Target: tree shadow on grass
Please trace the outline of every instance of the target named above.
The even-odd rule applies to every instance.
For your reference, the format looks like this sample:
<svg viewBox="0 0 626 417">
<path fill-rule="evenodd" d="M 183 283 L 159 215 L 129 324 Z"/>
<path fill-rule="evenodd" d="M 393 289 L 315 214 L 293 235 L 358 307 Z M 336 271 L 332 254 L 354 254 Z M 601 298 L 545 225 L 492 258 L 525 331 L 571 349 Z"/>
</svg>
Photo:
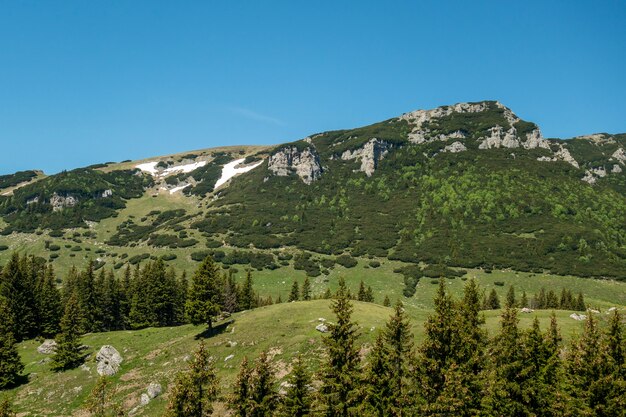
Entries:
<svg viewBox="0 0 626 417">
<path fill-rule="evenodd" d="M 222 333 L 224 333 L 229 325 L 235 322 L 234 318 L 215 325 L 213 325 L 212 329 L 207 328 L 202 332 L 196 335 L 195 338 L 197 340 L 210 338 Z"/>
</svg>

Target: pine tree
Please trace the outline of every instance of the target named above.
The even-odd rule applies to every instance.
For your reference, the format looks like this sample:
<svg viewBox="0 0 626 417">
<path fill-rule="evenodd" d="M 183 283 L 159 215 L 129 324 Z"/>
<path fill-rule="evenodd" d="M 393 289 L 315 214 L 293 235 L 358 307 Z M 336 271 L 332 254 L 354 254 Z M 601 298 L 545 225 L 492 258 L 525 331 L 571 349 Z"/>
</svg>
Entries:
<svg viewBox="0 0 626 417">
<path fill-rule="evenodd" d="M 239 309 L 239 295 L 238 288 L 235 281 L 234 275 L 230 269 L 228 274 L 224 280 L 224 285 L 222 293 L 222 303 L 224 311 L 231 313 L 237 312 Z"/>
<path fill-rule="evenodd" d="M 250 367 L 247 357 L 244 357 L 240 366 L 240 369 L 235 384 L 234 392 L 228 399 L 228 408 L 233 411 L 235 417 L 251 417 L 251 408 L 250 399 L 252 388 L 251 389 L 252 370 Z"/>
<path fill-rule="evenodd" d="M 175 384 L 171 394 L 166 415 L 168 417 L 204 417 L 212 415 L 213 409 L 213 402 L 217 399 L 219 386 L 213 360 L 211 359 L 204 343 L 201 342 L 187 371 L 179 373 L 176 378 Z"/>
<path fill-rule="evenodd" d="M 549 309 L 557 309 L 559 306 L 559 302 L 558 298 L 553 290 L 549 290 L 546 296 L 546 308 Z"/>
<path fill-rule="evenodd" d="M 383 306 L 388 307 L 392 306 L 391 305 L 390 299 L 389 299 L 388 295 L 385 295 L 384 301 L 383 302 Z"/>
<path fill-rule="evenodd" d="M 288 302 L 291 302 L 298 301 L 300 297 L 299 290 L 299 285 L 297 280 L 294 280 L 290 293 L 288 300 Z"/>
<path fill-rule="evenodd" d="M 112 407 L 110 403 L 114 391 L 111 388 L 111 382 L 109 378 L 105 376 L 101 376 L 92 390 L 86 402 L 85 408 L 90 413 L 92 417 L 105 417 L 108 415 L 113 416 L 117 416 L 119 411 L 115 406 Z"/>
<path fill-rule="evenodd" d="M 0 417 L 15 417 L 16 413 L 13 411 L 12 406 L 8 399 L 6 397 L 4 400 L 0 401 Z"/>
<path fill-rule="evenodd" d="M 535 295 L 533 306 L 536 309 L 545 309 L 546 307 L 546 295 L 545 290 L 542 286 L 539 293 Z"/>
<path fill-rule="evenodd" d="M 336 323 L 329 323 L 329 336 L 322 338 L 327 351 L 327 361 L 323 364 L 320 376 L 322 381 L 322 385 L 319 392 L 322 402 L 325 406 L 325 414 L 329 417 L 344 417 L 349 416 L 359 403 L 358 392 L 358 378 L 360 365 L 359 350 L 355 343 L 358 337 L 358 330 L 356 324 L 351 321 L 352 304 L 348 298 L 348 292 L 344 280 L 340 277 L 339 286 L 331 307 L 336 316 Z"/>
<path fill-rule="evenodd" d="M 191 323 L 196 325 L 206 323 L 212 330 L 213 317 L 219 314 L 221 308 L 220 303 L 220 290 L 221 286 L 218 268 L 211 257 L 206 257 L 194 274 L 192 281 L 189 297 L 187 302 L 186 309 L 188 315 Z"/>
<path fill-rule="evenodd" d="M 609 325 L 606 332 L 606 336 L 608 351 L 609 354 L 612 359 L 616 372 L 622 376 L 622 378 L 626 377 L 626 354 L 625 350 L 626 348 L 624 334 L 624 327 L 622 323 L 622 319 L 619 312 L 616 308 L 611 314 L 609 321 Z"/>
<path fill-rule="evenodd" d="M 251 381 L 250 404 L 250 417 L 268 417 L 272 415 L 278 403 L 278 397 L 275 386 L 276 384 L 273 368 L 272 370 L 271 360 L 267 352 L 263 351 L 256 360 L 255 366 Z"/>
<path fill-rule="evenodd" d="M 584 302 L 584 297 L 582 292 L 579 292 L 575 305 L 575 308 L 573 308 L 577 311 L 584 311 L 587 309 L 585 301 Z"/>
<path fill-rule="evenodd" d="M 298 356 L 293 363 L 292 371 L 289 378 L 289 385 L 285 396 L 282 402 L 281 411 L 281 415 L 285 417 L 300 417 L 309 415 L 311 411 L 312 400 L 310 390 L 311 378 L 306 369 L 301 356 Z"/>
<path fill-rule="evenodd" d="M 101 313 L 99 306 L 94 273 L 94 262 L 90 260 L 85 270 L 79 275 L 78 292 L 78 305 L 80 310 L 80 314 L 83 319 L 82 328 L 83 332 L 96 332 L 102 330 Z"/>
<path fill-rule="evenodd" d="M 124 271 L 123 277 L 119 286 L 119 304 L 121 320 L 121 325 L 120 323 L 122 329 L 131 329 L 130 316 L 131 302 L 133 295 L 131 279 L 131 270 L 130 266 L 127 266 Z"/>
<path fill-rule="evenodd" d="M 42 277 L 38 299 L 39 307 L 40 333 L 45 337 L 54 337 L 60 330 L 59 325 L 62 314 L 61 295 L 59 291 L 56 287 L 54 273 L 51 264 L 45 271 Z"/>
<path fill-rule="evenodd" d="M 311 300 L 311 286 L 310 281 L 308 276 L 306 276 L 302 285 L 301 291 L 302 299 L 302 300 L 307 301 Z"/>
<path fill-rule="evenodd" d="M 496 310 L 496 309 L 500 309 L 500 301 L 495 289 L 492 289 L 489 295 L 487 302 L 487 309 Z"/>
<path fill-rule="evenodd" d="M 330 288 L 327 288 L 324 293 L 322 298 L 325 299 L 331 299 L 332 297 L 332 293 Z"/>
<path fill-rule="evenodd" d="M 357 295 L 357 300 L 360 301 L 366 301 L 367 295 L 366 289 L 363 281 L 361 279 L 360 283 L 359 288 Z"/>
<path fill-rule="evenodd" d="M 562 310 L 570 310 L 572 307 L 573 301 L 571 291 L 565 288 L 563 288 L 561 294 L 559 302 L 559 308 Z"/>
<path fill-rule="evenodd" d="M 15 317 L 13 324 L 12 332 L 13 336 L 18 342 L 36 335 L 37 329 L 36 310 L 37 312 L 36 298 L 33 291 L 35 282 L 31 282 L 31 272 L 29 268 L 32 265 L 26 257 L 21 258 L 17 253 L 14 253 L 9 261 L 4 267 L 0 281 L 0 296 L 4 296 L 13 317 Z"/>
<path fill-rule="evenodd" d="M 69 369 L 76 367 L 82 362 L 83 358 L 80 341 L 81 325 L 83 322 L 81 315 L 81 310 L 76 296 L 70 296 L 65 306 L 64 314 L 61 320 L 60 326 L 61 332 L 56 338 L 57 344 L 57 349 L 52 359 L 52 368 L 57 371 Z"/>
<path fill-rule="evenodd" d="M 14 317 L 7 300 L 2 296 L 0 296 L 0 390 L 16 385 L 20 375 L 24 368 L 19 355 L 13 334 L 14 324 Z"/>
<path fill-rule="evenodd" d="M 188 297 L 189 289 L 189 283 L 187 278 L 186 271 L 183 271 L 176 283 L 175 306 L 175 322 L 181 324 L 186 322 L 186 318 L 185 307 Z M 233 290 L 236 304 L 236 286 L 233 286 Z M 234 311 L 226 310 L 227 311 L 232 312 L 236 311 L 236 307 Z"/>
<path fill-rule="evenodd" d="M 249 310 L 256 307 L 256 296 L 253 289 L 253 283 L 252 276 L 250 270 L 247 271 L 246 279 L 242 288 L 241 296 L 240 305 L 243 310 Z"/>
</svg>

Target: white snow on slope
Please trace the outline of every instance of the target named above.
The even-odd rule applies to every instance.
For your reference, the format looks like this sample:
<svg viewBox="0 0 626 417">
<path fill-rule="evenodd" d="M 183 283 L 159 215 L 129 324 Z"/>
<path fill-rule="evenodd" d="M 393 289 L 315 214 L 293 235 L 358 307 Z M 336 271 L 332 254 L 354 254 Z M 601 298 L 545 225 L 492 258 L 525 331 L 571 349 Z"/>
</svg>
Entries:
<svg viewBox="0 0 626 417">
<path fill-rule="evenodd" d="M 223 166 L 222 173 L 221 177 L 216 183 L 214 188 L 216 189 L 225 183 L 230 179 L 235 176 L 249 171 L 261 165 L 263 161 L 260 161 L 256 164 L 240 168 L 236 168 L 236 166 L 242 163 L 245 159 L 242 158 L 231 162 Z"/>
<path fill-rule="evenodd" d="M 170 190 L 169 192 L 170 194 L 174 194 L 174 193 L 182 190 L 187 187 L 191 185 L 192 184 L 184 184 L 186 185 L 176 187 Z"/>
<path fill-rule="evenodd" d="M 201 161 L 189 164 L 170 167 L 164 170 L 159 174 L 156 168 L 158 161 L 149 162 L 137 165 L 136 168 L 149 173 L 154 176 L 159 176 L 163 177 L 175 173 L 188 173 L 202 166 L 206 165 L 207 161 Z"/>
</svg>

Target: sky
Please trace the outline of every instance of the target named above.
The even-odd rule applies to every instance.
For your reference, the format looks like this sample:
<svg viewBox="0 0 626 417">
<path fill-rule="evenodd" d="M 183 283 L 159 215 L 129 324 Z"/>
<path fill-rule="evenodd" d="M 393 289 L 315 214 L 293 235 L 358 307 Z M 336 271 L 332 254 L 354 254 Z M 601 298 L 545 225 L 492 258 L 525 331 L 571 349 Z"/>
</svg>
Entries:
<svg viewBox="0 0 626 417">
<path fill-rule="evenodd" d="M 316 132 L 367 125 L 413 110 L 466 101 L 499 100 L 524 119 L 538 123 L 546 137 L 570 137 L 597 132 L 626 133 L 626 1 L 500 1 L 340 1 L 184 1 L 132 0 L 54 1 L 0 0 L 0 175 L 26 169 L 42 169 L 48 174 L 97 163 L 135 159 L 226 145 L 251 144 L 276 144 L 296 140 Z"/>
</svg>

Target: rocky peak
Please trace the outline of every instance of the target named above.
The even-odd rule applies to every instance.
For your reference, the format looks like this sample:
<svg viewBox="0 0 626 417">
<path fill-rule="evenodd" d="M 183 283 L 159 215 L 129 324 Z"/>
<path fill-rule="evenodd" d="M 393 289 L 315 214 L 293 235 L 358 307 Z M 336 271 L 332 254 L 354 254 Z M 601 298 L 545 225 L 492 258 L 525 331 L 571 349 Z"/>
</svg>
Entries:
<svg viewBox="0 0 626 417">
<path fill-rule="evenodd" d="M 269 157 L 268 162 L 268 168 L 275 176 L 287 176 L 295 173 L 304 183 L 308 185 L 319 178 L 323 171 L 317 151 L 313 147 L 308 146 L 301 150 L 296 145 L 284 147 Z"/>
</svg>

